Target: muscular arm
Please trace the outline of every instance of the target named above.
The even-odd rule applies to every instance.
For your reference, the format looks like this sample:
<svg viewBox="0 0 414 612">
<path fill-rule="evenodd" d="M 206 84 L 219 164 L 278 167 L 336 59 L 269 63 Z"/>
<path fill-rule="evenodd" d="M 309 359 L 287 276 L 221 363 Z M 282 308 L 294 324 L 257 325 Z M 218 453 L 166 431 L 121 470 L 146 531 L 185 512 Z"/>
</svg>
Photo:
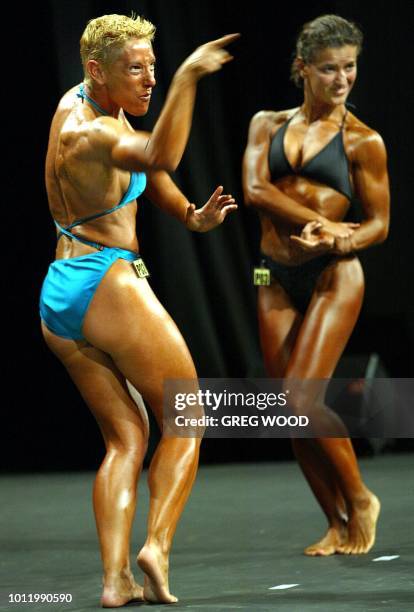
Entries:
<svg viewBox="0 0 414 612">
<path fill-rule="evenodd" d="M 355 192 L 363 207 L 364 219 L 360 224 L 350 224 L 354 230 L 347 235 L 334 235 L 324 224 L 316 222 L 309 223 L 303 228 L 301 236 L 291 236 L 291 240 L 306 250 L 316 252 L 332 251 L 340 255 L 346 255 L 352 252 L 364 249 L 372 245 L 382 242 L 387 237 L 389 224 L 389 189 L 385 148 L 381 138 L 378 134 L 371 132 L 369 135 L 359 140 L 352 153 L 353 173 Z"/>
<path fill-rule="evenodd" d="M 360 250 L 381 242 L 387 237 L 389 225 L 389 209 L 390 199 L 385 147 L 380 136 L 374 133 L 364 139 L 356 146 L 353 156 L 354 168 L 354 182 L 356 195 L 361 202 L 363 209 L 364 219 L 359 228 L 355 230 L 350 239 L 350 250 Z"/>
<path fill-rule="evenodd" d="M 149 200 L 161 209 L 173 216 L 180 221 L 185 224 L 190 203 L 184 195 L 175 184 L 166 171 L 152 171 L 147 174 L 147 185 L 145 193 Z"/>
<path fill-rule="evenodd" d="M 163 108 L 149 139 L 139 132 L 132 133 L 109 116 L 96 120 L 90 133 L 91 149 L 100 150 L 103 159 L 113 166 L 130 171 L 148 170 L 152 168 L 174 171 L 181 160 L 188 138 L 191 126 L 197 83 L 204 75 L 215 72 L 233 58 L 224 48 L 240 35 L 228 35 L 199 47 L 184 61 L 174 76 Z"/>
<path fill-rule="evenodd" d="M 237 209 L 234 198 L 230 195 L 222 194 L 223 187 L 219 186 L 213 193 L 205 205 L 197 209 L 195 204 L 190 203 L 165 171 L 154 171 L 148 174 L 148 183 L 146 194 L 150 200 L 160 208 L 173 216 L 186 225 L 189 230 L 199 232 L 204 232 L 209 231 L 221 224 L 229 213 Z"/>
<path fill-rule="evenodd" d="M 261 211 L 275 215 L 293 224 L 304 225 L 312 221 L 327 221 L 324 217 L 312 210 L 300 204 L 285 194 L 270 182 L 270 174 L 268 164 L 268 157 L 271 125 L 267 112 L 260 112 L 254 116 L 250 124 L 248 142 L 243 161 L 243 190 L 246 204 L 254 207 Z"/>
<path fill-rule="evenodd" d="M 160 116 L 155 125 L 150 138 L 143 138 L 139 132 L 133 133 L 114 129 L 116 135 L 109 153 L 112 164 L 125 170 L 146 170 L 152 168 L 164 169 L 170 171 L 174 171 L 181 160 L 188 138 L 190 130 L 195 98 L 197 81 L 193 73 L 183 70 L 181 73 L 177 73 L 174 77 Z"/>
</svg>

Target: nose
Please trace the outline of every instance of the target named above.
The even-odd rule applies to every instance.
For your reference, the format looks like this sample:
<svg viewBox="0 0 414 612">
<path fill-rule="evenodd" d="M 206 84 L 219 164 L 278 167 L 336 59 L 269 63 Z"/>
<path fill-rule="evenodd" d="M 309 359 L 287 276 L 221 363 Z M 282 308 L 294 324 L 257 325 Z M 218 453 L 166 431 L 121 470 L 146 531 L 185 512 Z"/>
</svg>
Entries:
<svg viewBox="0 0 414 612">
<path fill-rule="evenodd" d="M 145 86 L 150 87 L 154 87 L 156 83 L 156 81 L 155 76 L 153 70 L 149 68 L 145 71 L 144 76 L 144 80 Z"/>
<path fill-rule="evenodd" d="M 335 80 L 337 84 L 343 84 L 347 83 L 347 72 L 346 74 L 345 70 L 338 70 L 336 74 L 336 76 Z"/>
</svg>

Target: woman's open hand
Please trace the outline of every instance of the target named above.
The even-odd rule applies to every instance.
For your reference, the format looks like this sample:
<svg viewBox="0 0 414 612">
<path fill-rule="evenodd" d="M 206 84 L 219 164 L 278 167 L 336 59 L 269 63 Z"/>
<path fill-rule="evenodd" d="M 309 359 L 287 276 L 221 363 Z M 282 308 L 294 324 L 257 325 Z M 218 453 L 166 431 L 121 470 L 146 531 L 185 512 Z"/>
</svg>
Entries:
<svg viewBox="0 0 414 612">
<path fill-rule="evenodd" d="M 237 205 L 234 198 L 229 194 L 222 195 L 223 187 L 219 185 L 205 205 L 197 210 L 193 203 L 187 210 L 186 225 L 191 231 L 206 232 L 214 228 L 223 222 L 228 213 L 237 209 Z"/>
</svg>

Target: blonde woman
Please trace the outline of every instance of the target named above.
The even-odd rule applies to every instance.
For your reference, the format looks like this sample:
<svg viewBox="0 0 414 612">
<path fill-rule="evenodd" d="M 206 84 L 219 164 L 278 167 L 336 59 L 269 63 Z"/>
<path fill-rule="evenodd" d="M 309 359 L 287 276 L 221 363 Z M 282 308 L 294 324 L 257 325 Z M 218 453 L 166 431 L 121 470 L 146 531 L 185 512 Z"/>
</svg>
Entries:
<svg viewBox="0 0 414 612">
<path fill-rule="evenodd" d="M 162 384 L 165 378 L 197 378 L 189 350 L 176 326 L 155 296 L 145 277 L 146 270 L 140 257 L 136 233 L 136 199 L 144 190 L 149 199 L 184 223 L 190 230 L 207 231 L 222 222 L 228 212 L 236 208 L 233 198 L 218 188 L 204 207 L 196 209 L 174 184 L 167 173 L 179 164 L 189 135 L 197 83 L 202 76 L 217 71 L 232 58 L 223 48 L 237 37 L 232 34 L 197 48 L 176 71 L 161 114 L 151 135 L 131 129 L 123 110 L 140 117 L 147 112 L 155 82 L 155 58 L 152 46 L 155 27 L 143 18 L 108 15 L 90 21 L 81 37 L 81 54 L 85 76 L 84 82 L 63 94 L 52 122 L 46 164 L 46 183 L 50 210 L 57 228 L 56 260 L 50 267 L 41 292 L 40 309 L 44 339 L 65 367 L 96 418 L 106 445 L 106 455 L 97 475 L 94 488 L 94 507 L 103 563 L 103 590 L 101 602 L 104 607 L 117 607 L 137 599 L 171 604 L 178 600 L 169 591 L 168 576 L 169 554 L 175 529 L 197 472 L 199 439 L 175 439 L 162 436 L 149 468 L 150 503 L 147 539 L 137 558 L 145 577 L 144 588 L 135 583 L 129 560 L 130 534 L 136 506 L 136 487 L 147 445 L 147 426 L 127 387 L 126 379 L 139 390 L 162 428 Z"/>
</svg>

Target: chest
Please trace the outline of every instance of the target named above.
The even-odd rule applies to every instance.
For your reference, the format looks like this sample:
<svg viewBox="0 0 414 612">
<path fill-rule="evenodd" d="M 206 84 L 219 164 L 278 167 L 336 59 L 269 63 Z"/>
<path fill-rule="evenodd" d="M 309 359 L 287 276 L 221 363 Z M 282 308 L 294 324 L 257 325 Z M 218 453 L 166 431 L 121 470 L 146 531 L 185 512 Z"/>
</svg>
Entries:
<svg viewBox="0 0 414 612">
<path fill-rule="evenodd" d="M 269 151 L 269 169 L 273 182 L 288 176 L 301 177 L 310 183 L 330 188 L 344 195 L 350 200 L 353 194 L 350 163 L 345 149 L 344 138 L 344 128 L 329 122 L 320 121 L 307 125 L 302 122 L 288 121 L 277 130 L 272 139 Z"/>
<path fill-rule="evenodd" d="M 332 147 L 332 154 L 337 140 L 341 140 L 343 146 L 343 132 L 341 126 L 336 126 L 331 123 L 320 122 L 310 125 L 306 125 L 302 123 L 289 123 L 281 127 L 282 132 L 279 139 L 282 152 L 292 169 L 298 171 L 318 156 L 322 152 Z"/>
</svg>

